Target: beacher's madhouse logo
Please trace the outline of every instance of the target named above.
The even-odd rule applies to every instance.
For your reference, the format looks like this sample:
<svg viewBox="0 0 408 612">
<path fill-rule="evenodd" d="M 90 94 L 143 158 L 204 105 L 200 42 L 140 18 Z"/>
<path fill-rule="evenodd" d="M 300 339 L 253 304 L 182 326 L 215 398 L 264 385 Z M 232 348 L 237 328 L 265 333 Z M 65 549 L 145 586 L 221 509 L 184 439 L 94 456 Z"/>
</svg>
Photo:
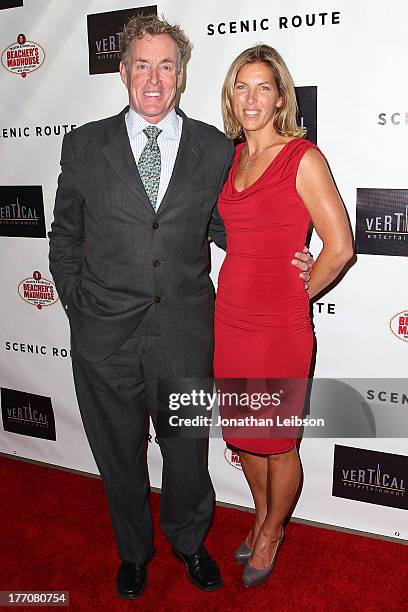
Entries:
<svg viewBox="0 0 408 612">
<path fill-rule="evenodd" d="M 232 466 L 238 469 L 242 470 L 242 468 L 240 458 L 238 451 L 233 450 L 228 448 L 227 447 L 224 451 L 224 457 L 227 462 Z"/>
<path fill-rule="evenodd" d="M 390 330 L 396 337 L 405 342 L 408 342 L 408 309 L 398 313 L 394 315 L 390 321 Z"/>
<path fill-rule="evenodd" d="M 7 70 L 24 78 L 30 73 L 41 67 L 45 58 L 45 53 L 41 46 L 37 43 L 29 40 L 28 41 L 24 33 L 17 36 L 16 42 L 12 42 L 2 53 L 2 63 L 4 67 Z"/>
<path fill-rule="evenodd" d="M 407 479 L 408 469 L 408 456 L 394 454 L 338 445 L 335 445 L 333 473 L 333 485 L 332 494 L 337 497 L 403 509 L 408 509 Z"/>
<path fill-rule="evenodd" d="M 34 271 L 32 277 L 29 277 L 20 282 L 18 289 L 18 293 L 23 300 L 40 310 L 44 307 L 55 304 L 59 300 L 55 286 L 53 282 L 43 277 L 39 271 Z"/>
</svg>

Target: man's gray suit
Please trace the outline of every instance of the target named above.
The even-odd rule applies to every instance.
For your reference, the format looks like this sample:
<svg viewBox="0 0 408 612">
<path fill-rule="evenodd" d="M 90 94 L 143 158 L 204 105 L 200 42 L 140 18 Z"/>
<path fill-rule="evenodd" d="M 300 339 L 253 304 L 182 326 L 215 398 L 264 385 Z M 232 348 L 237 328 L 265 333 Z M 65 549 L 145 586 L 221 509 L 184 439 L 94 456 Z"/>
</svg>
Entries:
<svg viewBox="0 0 408 612">
<path fill-rule="evenodd" d="M 188 118 L 177 109 L 183 118 L 182 136 L 170 184 L 157 212 L 153 210 L 139 177 L 126 130 L 124 109 L 119 115 L 83 126 L 64 137 L 54 217 L 50 238 L 50 269 L 70 322 L 74 378 L 80 410 L 90 445 L 104 482 L 121 560 L 142 563 L 151 551 L 153 538 L 150 513 L 147 502 L 148 480 L 145 458 L 146 410 L 156 422 L 156 378 L 161 377 L 188 378 L 210 376 L 212 368 L 214 291 L 209 275 L 210 266 L 208 232 L 216 243 L 225 248 L 225 229 L 214 207 L 232 161 L 233 147 L 223 134 L 211 126 Z M 194 553 L 204 537 L 212 516 L 213 492 L 206 463 L 206 441 L 201 439 L 162 439 L 158 437 L 164 461 L 161 503 L 161 525 L 172 545 L 183 553 Z"/>
</svg>

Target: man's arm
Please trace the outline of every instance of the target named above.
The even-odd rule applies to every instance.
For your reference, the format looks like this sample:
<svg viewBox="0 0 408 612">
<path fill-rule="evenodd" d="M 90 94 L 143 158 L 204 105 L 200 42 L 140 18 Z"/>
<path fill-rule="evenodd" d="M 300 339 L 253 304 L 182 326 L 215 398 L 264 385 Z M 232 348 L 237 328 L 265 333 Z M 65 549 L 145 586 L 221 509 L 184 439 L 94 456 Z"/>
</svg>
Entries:
<svg viewBox="0 0 408 612">
<path fill-rule="evenodd" d="M 226 233 L 224 224 L 216 205 L 213 210 L 209 226 L 209 239 L 213 241 L 218 246 L 224 250 L 226 250 Z M 219 193 L 220 193 L 225 182 L 226 181 L 233 162 L 234 154 L 234 147 L 231 141 L 228 145 L 229 149 L 227 153 L 227 160 L 223 172 L 219 188 Z"/>
<path fill-rule="evenodd" d="M 70 134 L 66 134 L 63 140 L 61 158 L 61 173 L 59 177 L 54 210 L 54 218 L 49 235 L 50 244 L 49 257 L 49 267 L 57 288 L 61 301 L 65 307 L 69 300 L 69 296 L 78 284 L 83 260 L 84 222 L 84 205 L 85 199 L 79 188 L 73 152 L 70 140 Z"/>
<path fill-rule="evenodd" d="M 224 224 L 216 205 L 213 210 L 210 222 L 209 229 L 209 239 L 213 241 L 217 246 L 226 251 L 226 232 Z"/>
</svg>

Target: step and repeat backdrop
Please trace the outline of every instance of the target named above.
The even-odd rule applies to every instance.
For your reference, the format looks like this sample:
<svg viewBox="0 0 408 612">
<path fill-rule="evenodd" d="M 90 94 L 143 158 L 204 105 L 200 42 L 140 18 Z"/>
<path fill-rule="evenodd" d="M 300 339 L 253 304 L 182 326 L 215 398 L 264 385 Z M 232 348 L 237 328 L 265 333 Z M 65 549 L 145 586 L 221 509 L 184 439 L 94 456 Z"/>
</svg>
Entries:
<svg viewBox="0 0 408 612">
<path fill-rule="evenodd" d="M 408 178 L 406 158 L 408 127 L 408 84 L 404 69 L 408 59 L 406 32 L 408 5 L 402 0 L 385 5 L 378 0 L 279 0 L 233 1 L 165 0 L 156 6 L 128 0 L 86 0 L 79 2 L 40 0 L 7 0 L 0 3 L 0 255 L 2 278 L 0 319 L 1 401 L 0 452 L 84 471 L 97 472 L 80 420 L 71 374 L 69 325 L 49 271 L 47 233 L 51 225 L 63 135 L 84 123 L 118 113 L 128 101 L 118 73 L 120 31 L 124 22 L 136 12 L 156 12 L 182 25 L 193 45 L 180 105 L 188 115 L 222 128 L 219 93 L 229 64 L 238 53 L 259 41 L 276 47 L 283 56 L 295 80 L 302 124 L 308 129 L 307 135 L 326 155 L 355 232 L 357 261 L 342 281 L 314 305 L 314 323 L 318 341 L 316 378 L 346 381 L 355 394 L 331 394 L 327 401 L 340 415 L 355 402 L 368 410 L 371 436 L 304 438 L 300 448 L 304 472 L 303 489 L 293 514 L 297 517 L 408 540 L 408 449 L 404 429 L 399 426 L 408 416 L 408 385 L 405 380 L 408 357 L 408 299 L 407 282 L 408 230 Z M 236 454 L 226 449 L 221 438 L 210 439 L 210 468 L 218 500 L 250 508 L 251 497 Z M 153 430 L 149 438 L 148 454 L 152 486 L 160 486 L 161 458 Z M 215 285 L 224 254 L 213 245 L 213 278 Z M 314 234 L 310 246 L 316 257 L 322 245 Z"/>
</svg>

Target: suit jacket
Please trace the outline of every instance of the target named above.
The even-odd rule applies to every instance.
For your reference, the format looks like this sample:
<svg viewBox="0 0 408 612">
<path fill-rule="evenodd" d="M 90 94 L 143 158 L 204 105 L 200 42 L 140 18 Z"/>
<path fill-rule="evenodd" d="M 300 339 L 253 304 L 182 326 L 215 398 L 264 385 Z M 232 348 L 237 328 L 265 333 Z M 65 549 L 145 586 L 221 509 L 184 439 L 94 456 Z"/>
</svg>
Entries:
<svg viewBox="0 0 408 612">
<path fill-rule="evenodd" d="M 73 349 L 90 361 L 102 360 L 120 346 L 138 326 L 153 304 L 158 316 L 168 355 L 177 377 L 208 376 L 212 370 L 214 289 L 209 277 L 210 263 L 207 237 L 209 232 L 216 243 L 225 248 L 225 229 L 215 207 L 220 190 L 227 176 L 233 158 L 233 145 L 216 127 L 188 118 L 180 109 L 175 111 L 183 117 L 182 135 L 172 176 L 166 194 L 155 214 L 142 184 L 131 149 L 125 123 L 126 107 L 119 115 L 85 125 L 65 135 L 62 147 L 61 166 L 50 238 L 50 268 L 62 303 L 65 307 L 70 323 Z"/>
</svg>

